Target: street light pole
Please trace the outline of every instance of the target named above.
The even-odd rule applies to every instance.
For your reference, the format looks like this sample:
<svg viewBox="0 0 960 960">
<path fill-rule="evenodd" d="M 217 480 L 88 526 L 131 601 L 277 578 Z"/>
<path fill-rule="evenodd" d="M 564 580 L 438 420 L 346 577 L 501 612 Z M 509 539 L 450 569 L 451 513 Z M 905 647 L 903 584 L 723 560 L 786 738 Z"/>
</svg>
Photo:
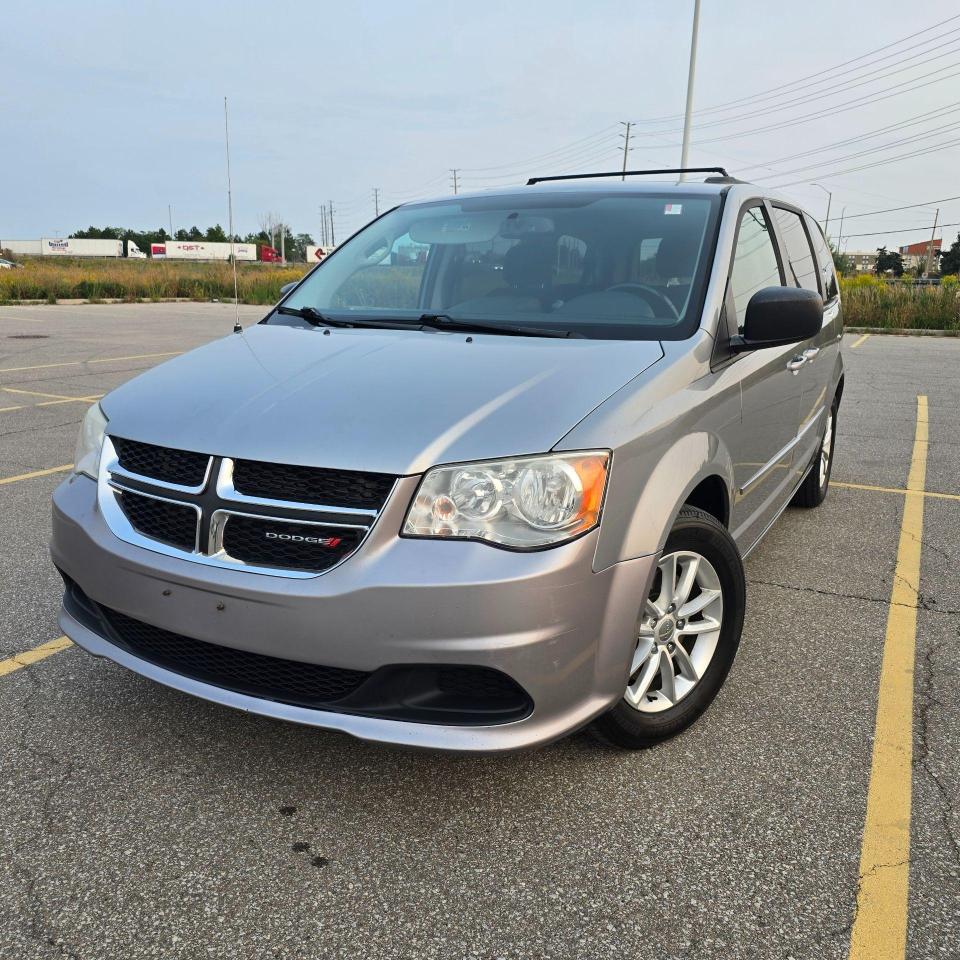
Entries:
<svg viewBox="0 0 960 960">
<path fill-rule="evenodd" d="M 697 50 L 700 9 L 700 0 L 695 0 L 687 86 L 680 168 L 686 168 L 688 161 L 694 84 Z M 680 173 L 680 181 L 686 180 L 686 174 Z"/>
</svg>

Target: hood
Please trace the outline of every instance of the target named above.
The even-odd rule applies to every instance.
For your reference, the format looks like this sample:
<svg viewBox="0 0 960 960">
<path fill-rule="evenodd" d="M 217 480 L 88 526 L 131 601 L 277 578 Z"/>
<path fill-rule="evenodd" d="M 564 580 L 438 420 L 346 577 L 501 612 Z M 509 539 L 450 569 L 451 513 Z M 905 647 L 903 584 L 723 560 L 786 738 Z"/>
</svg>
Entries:
<svg viewBox="0 0 960 960">
<path fill-rule="evenodd" d="M 546 452 L 578 422 L 615 391 L 664 355 L 659 342 L 550 339 L 473 334 L 471 343 L 464 334 L 413 330 L 335 329 L 325 336 L 321 329 L 258 324 L 242 334 L 234 334 L 159 365 L 111 392 L 102 402 L 110 434 L 171 447 L 232 457 L 403 475 L 419 473 L 436 464 Z"/>
</svg>

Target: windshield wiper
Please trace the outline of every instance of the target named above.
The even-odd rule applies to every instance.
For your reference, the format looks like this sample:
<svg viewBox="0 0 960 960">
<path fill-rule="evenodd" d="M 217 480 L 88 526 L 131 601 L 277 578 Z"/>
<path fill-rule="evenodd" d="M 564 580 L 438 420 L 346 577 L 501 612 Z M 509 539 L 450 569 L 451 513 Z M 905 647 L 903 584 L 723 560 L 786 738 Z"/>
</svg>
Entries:
<svg viewBox="0 0 960 960">
<path fill-rule="evenodd" d="M 582 338 L 583 334 L 570 330 L 563 330 L 539 327 L 530 327 L 502 324 L 455 318 L 446 314 L 422 314 L 419 319 L 419 325 L 440 330 L 452 330 L 505 335 L 556 338 Z"/>
<path fill-rule="evenodd" d="M 355 326 L 351 321 L 333 318 L 325 315 L 315 308 L 310 306 L 296 308 L 281 305 L 275 308 L 277 313 L 284 315 L 296 316 L 315 326 L 344 327 L 350 327 Z"/>
</svg>

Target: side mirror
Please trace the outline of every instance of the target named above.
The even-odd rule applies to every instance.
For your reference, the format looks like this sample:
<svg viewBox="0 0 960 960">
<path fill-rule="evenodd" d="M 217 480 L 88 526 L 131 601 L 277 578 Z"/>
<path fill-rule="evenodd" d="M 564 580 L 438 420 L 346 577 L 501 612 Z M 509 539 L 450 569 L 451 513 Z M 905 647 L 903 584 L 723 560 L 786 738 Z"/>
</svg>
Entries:
<svg viewBox="0 0 960 960">
<path fill-rule="evenodd" d="M 281 286 L 280 291 L 280 298 L 283 298 L 298 285 L 298 281 L 291 281 Z"/>
<path fill-rule="evenodd" d="M 776 286 L 761 289 L 752 296 L 747 306 L 743 336 L 731 337 L 730 346 L 735 353 L 801 342 L 814 336 L 820 331 L 823 320 L 823 300 L 817 292 L 801 288 Z"/>
</svg>

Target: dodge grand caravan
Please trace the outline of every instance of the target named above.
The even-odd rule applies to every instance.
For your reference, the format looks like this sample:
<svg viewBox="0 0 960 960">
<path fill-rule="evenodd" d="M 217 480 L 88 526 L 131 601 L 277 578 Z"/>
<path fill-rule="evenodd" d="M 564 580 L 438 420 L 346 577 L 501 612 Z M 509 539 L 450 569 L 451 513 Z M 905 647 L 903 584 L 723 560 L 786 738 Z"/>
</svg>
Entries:
<svg viewBox="0 0 960 960">
<path fill-rule="evenodd" d="M 827 495 L 843 381 L 841 310 L 830 251 L 818 224 L 796 206 L 720 172 L 700 182 L 552 178 L 519 188 L 401 205 L 371 222 L 319 264 L 258 323 L 156 367 L 115 390 L 88 411 L 79 437 L 75 470 L 54 494 L 52 557 L 66 584 L 60 626 L 79 646 L 170 687 L 235 708 L 389 743 L 470 751 L 507 750 L 545 743 L 589 724 L 606 741 L 629 749 L 653 744 L 691 725 L 713 699 L 733 663 L 744 619 L 745 585 L 742 561 L 788 504 L 815 508 Z"/>
</svg>

